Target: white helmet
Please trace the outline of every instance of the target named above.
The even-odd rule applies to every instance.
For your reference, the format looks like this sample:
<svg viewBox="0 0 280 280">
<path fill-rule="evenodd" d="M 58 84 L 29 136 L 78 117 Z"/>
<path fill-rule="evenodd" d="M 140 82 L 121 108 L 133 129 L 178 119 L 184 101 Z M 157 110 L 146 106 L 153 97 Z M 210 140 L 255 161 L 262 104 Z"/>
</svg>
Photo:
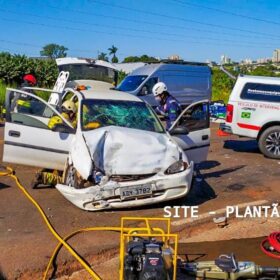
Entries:
<svg viewBox="0 0 280 280">
<path fill-rule="evenodd" d="M 77 109 L 75 103 L 73 101 L 69 100 L 65 101 L 62 105 L 62 109 L 68 112 L 73 111 L 71 112 L 76 113 Z"/>
<path fill-rule="evenodd" d="M 161 94 L 166 91 L 167 91 L 167 85 L 166 87 L 165 83 L 161 82 L 157 82 L 159 83 L 156 83 L 153 87 L 152 91 L 154 96 L 157 96 Z"/>
</svg>

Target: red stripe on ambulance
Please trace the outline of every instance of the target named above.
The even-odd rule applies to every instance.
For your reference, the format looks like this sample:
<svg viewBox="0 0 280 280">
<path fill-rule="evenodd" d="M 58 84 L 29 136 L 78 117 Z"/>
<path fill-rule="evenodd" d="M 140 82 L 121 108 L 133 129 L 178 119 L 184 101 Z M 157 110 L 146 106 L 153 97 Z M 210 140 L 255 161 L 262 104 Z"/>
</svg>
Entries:
<svg viewBox="0 0 280 280">
<path fill-rule="evenodd" d="M 262 128 L 261 127 L 253 125 L 245 124 L 241 123 L 237 123 L 238 126 L 245 129 L 249 129 L 258 131 Z"/>
</svg>

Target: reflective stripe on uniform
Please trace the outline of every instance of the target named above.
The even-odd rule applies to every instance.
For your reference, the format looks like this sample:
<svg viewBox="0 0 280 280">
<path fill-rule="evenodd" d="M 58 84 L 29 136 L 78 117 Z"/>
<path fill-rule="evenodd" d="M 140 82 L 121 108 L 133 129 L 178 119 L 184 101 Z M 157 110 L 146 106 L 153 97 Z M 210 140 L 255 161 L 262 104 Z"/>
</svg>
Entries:
<svg viewBox="0 0 280 280">
<path fill-rule="evenodd" d="M 55 186 L 57 184 L 62 183 L 62 176 L 60 176 L 59 172 L 56 170 L 52 171 L 54 172 L 49 172 L 43 171 L 42 174 L 42 183 L 45 185 L 51 185 Z"/>
<path fill-rule="evenodd" d="M 20 98 L 17 102 L 18 105 L 29 108 L 31 107 L 31 103 L 28 101 L 20 100 Z"/>
<path fill-rule="evenodd" d="M 177 103 L 177 101 L 173 99 L 174 100 L 170 100 L 169 103 L 169 104 L 173 103 Z"/>
</svg>

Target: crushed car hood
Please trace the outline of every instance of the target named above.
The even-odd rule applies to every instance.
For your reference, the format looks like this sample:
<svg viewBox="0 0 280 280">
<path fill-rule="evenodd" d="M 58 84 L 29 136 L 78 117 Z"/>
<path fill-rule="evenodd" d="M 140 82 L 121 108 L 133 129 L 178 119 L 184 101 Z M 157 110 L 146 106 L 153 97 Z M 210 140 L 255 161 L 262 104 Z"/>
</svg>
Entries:
<svg viewBox="0 0 280 280">
<path fill-rule="evenodd" d="M 165 171 L 170 165 L 179 160 L 180 156 L 180 152 L 178 146 L 164 133 L 158 133 L 121 127 L 110 126 L 86 132 L 84 132 L 84 137 L 95 166 L 107 175 L 115 175 L 148 174 L 157 173 L 160 171 Z"/>
</svg>

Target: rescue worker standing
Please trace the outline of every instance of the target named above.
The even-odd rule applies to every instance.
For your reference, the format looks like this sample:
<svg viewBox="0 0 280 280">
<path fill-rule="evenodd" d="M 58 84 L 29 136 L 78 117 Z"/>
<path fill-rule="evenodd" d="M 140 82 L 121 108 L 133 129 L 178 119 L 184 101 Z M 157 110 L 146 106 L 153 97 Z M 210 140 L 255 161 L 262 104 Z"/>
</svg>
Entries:
<svg viewBox="0 0 280 280">
<path fill-rule="evenodd" d="M 160 105 L 156 108 L 156 112 L 161 115 L 165 117 L 164 118 L 166 122 L 166 129 L 169 130 L 172 125 L 176 119 L 177 119 L 181 112 L 181 107 L 179 103 L 167 90 L 167 86 L 162 82 L 157 82 L 159 83 L 155 84 L 152 90 L 155 98 L 159 103 Z"/>
<path fill-rule="evenodd" d="M 24 76 L 23 79 L 23 83 L 21 84 L 21 88 L 28 87 L 32 87 L 36 86 L 37 82 L 36 78 L 35 76 L 31 74 L 28 74 Z M 31 92 L 31 90 L 30 90 L 26 90 L 24 91 Z"/>
<path fill-rule="evenodd" d="M 37 188 L 39 184 L 40 185 L 54 186 L 59 183 L 62 183 L 62 172 L 57 170 L 44 169 L 36 173 L 35 178 L 31 184 L 33 189 Z M 72 124 L 73 128 L 76 128 L 77 123 L 76 116 L 77 108 L 74 102 L 69 100 L 66 100 L 62 105 L 62 116 L 68 121 Z M 47 126 L 51 129 L 55 128 L 56 125 L 63 124 L 63 120 L 58 116 L 53 116 L 49 121 Z"/>
<path fill-rule="evenodd" d="M 32 98 L 29 96 L 24 94 L 18 93 L 16 93 L 11 105 L 11 109 L 13 110 L 17 110 L 17 112 L 22 113 L 32 113 L 31 102 Z M 35 76 L 31 74 L 28 74 L 23 77 L 23 82 L 21 85 L 20 90 L 25 91 L 31 93 L 33 93 L 34 92 L 30 89 L 25 89 L 25 87 L 32 87 L 36 86 L 37 82 L 36 78 Z"/>
</svg>

